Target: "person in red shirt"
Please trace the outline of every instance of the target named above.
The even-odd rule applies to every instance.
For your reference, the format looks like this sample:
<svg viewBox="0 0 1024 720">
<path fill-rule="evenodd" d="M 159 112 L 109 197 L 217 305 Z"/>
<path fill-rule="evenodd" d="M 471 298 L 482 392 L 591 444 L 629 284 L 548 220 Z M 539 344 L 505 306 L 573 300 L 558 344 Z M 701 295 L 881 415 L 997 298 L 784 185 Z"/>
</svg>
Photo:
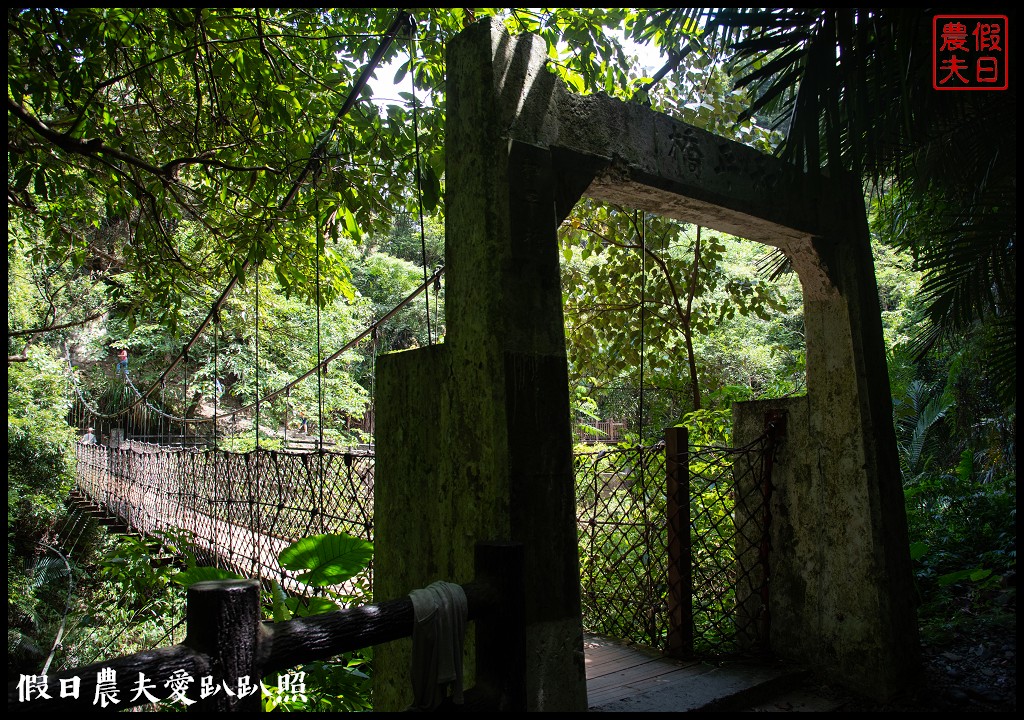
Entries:
<svg viewBox="0 0 1024 720">
<path fill-rule="evenodd" d="M 121 376 L 122 372 L 126 378 L 127 377 L 128 361 L 128 353 L 126 349 L 121 349 L 118 354 L 118 362 L 116 366 L 116 374 Z"/>
</svg>

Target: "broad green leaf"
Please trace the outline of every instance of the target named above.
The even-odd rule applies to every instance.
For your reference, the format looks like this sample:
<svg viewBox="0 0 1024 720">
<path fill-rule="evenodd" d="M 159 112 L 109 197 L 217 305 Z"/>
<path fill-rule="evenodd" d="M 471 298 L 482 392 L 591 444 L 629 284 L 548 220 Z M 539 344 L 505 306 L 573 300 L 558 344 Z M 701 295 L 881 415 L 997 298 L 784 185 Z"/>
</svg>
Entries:
<svg viewBox="0 0 1024 720">
<path fill-rule="evenodd" d="M 286 603 L 288 608 L 293 615 L 299 617 L 306 617 L 336 611 L 340 609 L 339 605 L 325 598 L 319 597 L 313 597 L 306 599 L 293 597 L 287 599 Z"/>
<path fill-rule="evenodd" d="M 944 587 L 959 581 L 969 579 L 973 581 L 983 580 L 992 574 L 991 569 L 975 568 L 952 572 L 938 577 L 937 582 L 939 585 Z"/>
<path fill-rule="evenodd" d="M 294 571 L 307 571 L 298 576 L 298 580 L 306 584 L 318 587 L 330 586 L 344 582 L 365 569 L 372 558 L 373 546 L 370 542 L 345 534 L 324 534 L 301 539 L 283 550 L 279 557 L 282 567 Z"/>
<path fill-rule="evenodd" d="M 198 582 L 216 580 L 240 580 L 245 578 L 241 576 L 223 569 L 209 566 L 201 566 L 184 570 L 176 574 L 171 578 L 174 583 L 187 587 Z"/>
<path fill-rule="evenodd" d="M 926 554 L 929 548 L 927 544 L 919 541 L 911 544 L 910 547 L 910 553 L 912 560 L 917 560 Z"/>
<path fill-rule="evenodd" d="M 278 582 L 274 582 L 271 589 L 272 597 L 273 614 L 275 622 L 280 622 L 290 620 L 293 614 L 289 606 L 289 602 L 295 598 L 288 598 L 285 592 Z"/>
</svg>

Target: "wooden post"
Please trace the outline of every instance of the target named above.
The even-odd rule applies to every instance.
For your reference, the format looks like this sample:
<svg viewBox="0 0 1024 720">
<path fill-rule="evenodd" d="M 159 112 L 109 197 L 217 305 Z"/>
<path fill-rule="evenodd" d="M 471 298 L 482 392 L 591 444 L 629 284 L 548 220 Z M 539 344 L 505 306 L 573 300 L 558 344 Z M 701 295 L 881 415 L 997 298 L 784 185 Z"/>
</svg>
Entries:
<svg viewBox="0 0 1024 720">
<path fill-rule="evenodd" d="M 785 410 L 774 410 L 766 413 L 765 419 L 767 442 L 762 469 L 762 532 L 759 550 L 759 561 L 763 572 L 761 588 L 762 613 L 759 624 L 759 644 L 762 651 L 768 653 L 771 647 L 771 625 L 770 602 L 771 570 L 770 562 L 772 513 L 771 508 L 773 487 L 772 482 L 772 473 L 777 445 L 786 436 L 787 416 Z"/>
<path fill-rule="evenodd" d="M 475 584 L 487 589 L 488 597 L 494 604 L 476 618 L 476 689 L 480 689 L 479 701 L 491 710 L 525 712 L 527 708 L 526 697 L 526 648 L 524 557 L 523 545 L 516 543 L 482 542 L 475 545 Z"/>
<path fill-rule="evenodd" d="M 259 583 L 254 580 L 233 580 L 229 581 L 207 581 L 196 583 L 188 588 L 186 617 L 187 621 L 187 636 L 183 644 L 209 657 L 211 674 L 221 690 L 205 699 L 199 699 L 199 678 L 191 687 L 189 696 L 199 701 L 189 708 L 198 711 L 261 712 L 261 694 L 260 689 L 244 698 L 233 697 L 224 690 L 223 683 L 234 690 L 238 688 L 240 678 L 248 676 L 249 684 L 259 687 L 260 673 L 257 664 L 257 651 L 261 620 L 260 616 Z"/>
<path fill-rule="evenodd" d="M 668 536 L 667 541 L 669 594 L 668 599 L 668 614 L 669 628 L 666 653 L 674 657 L 682 658 L 693 654 L 692 580 L 692 551 L 690 534 L 689 511 L 688 430 L 684 427 L 672 427 L 665 430 L 667 498 L 667 518 Z"/>
</svg>

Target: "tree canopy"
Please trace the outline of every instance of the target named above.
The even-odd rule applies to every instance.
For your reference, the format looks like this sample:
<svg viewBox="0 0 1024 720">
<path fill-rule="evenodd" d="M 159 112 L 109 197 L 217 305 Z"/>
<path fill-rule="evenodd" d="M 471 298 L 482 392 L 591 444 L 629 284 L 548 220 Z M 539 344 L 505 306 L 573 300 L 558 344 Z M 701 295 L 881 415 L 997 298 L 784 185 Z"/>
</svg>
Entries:
<svg viewBox="0 0 1024 720">
<path fill-rule="evenodd" d="M 497 10 L 426 9 L 418 16 L 415 34 L 399 9 L 320 9 L 30 8 L 9 10 L 8 89 L 8 202 L 14 214 L 41 220 L 44 237 L 34 254 L 53 262 L 68 256 L 77 267 L 96 260 L 109 269 L 136 272 L 146 297 L 170 298 L 192 291 L 196 281 L 222 282 L 225 272 L 241 275 L 245 263 L 270 261 L 284 289 L 313 297 L 314 224 L 358 239 L 365 231 L 387 231 L 397 209 L 414 206 L 413 180 L 418 159 L 425 210 L 430 213 L 439 202 L 444 164 L 444 46 L 471 19 Z M 591 82 L 599 69 L 616 78 L 622 51 L 597 28 L 622 21 L 623 12 L 563 12 L 547 19 L 513 9 L 508 22 L 525 30 L 542 29 L 552 44 L 586 42 L 583 54 L 570 54 L 563 65 L 584 68 Z M 374 79 L 349 97 L 376 52 L 381 64 L 412 57 L 412 78 L 403 97 L 374 102 Z M 321 247 L 322 272 L 337 280 L 333 292 L 349 292 L 344 265 L 328 247 Z M 205 238 L 199 247 L 183 247 L 177 230 L 188 221 L 200 225 Z M 433 95 L 430 103 L 417 108 L 414 138 L 413 93 Z M 410 66 L 406 60 L 394 82 L 402 81 Z"/>
<path fill-rule="evenodd" d="M 908 251 L 927 274 L 921 291 L 929 301 L 930 326 L 919 335 L 919 347 L 929 348 L 942 333 L 987 324 L 1004 378 L 1013 378 L 1015 303 L 1015 93 L 934 93 L 927 68 L 930 14 L 918 9 L 827 9 L 431 8 L 417 10 L 414 24 L 399 8 L 330 9 L 23 8 L 9 10 L 8 93 L 8 202 L 14 227 L 33 230 L 9 233 L 9 243 L 23 243 L 38 267 L 88 268 L 103 291 L 68 316 L 40 318 L 43 329 L 95 316 L 103 301 L 132 318 L 144 302 L 159 299 L 167 326 L 174 328 L 184 298 L 244 277 L 250 264 L 268 262 L 284 292 L 314 298 L 320 281 L 321 303 L 353 292 L 350 267 L 333 240 L 388 232 L 398 210 L 437 210 L 444 192 L 445 45 L 466 24 L 499 13 L 512 32 L 536 32 L 549 44 L 550 68 L 578 92 L 605 92 L 655 107 L 768 150 L 775 142 L 751 130 L 750 118 L 781 131 L 778 153 L 802 168 L 855 171 L 872 184 L 889 242 Z M 397 64 L 400 98 L 378 98 L 380 70 L 363 86 L 358 80 L 374 61 Z M 644 72 L 625 49 L 626 40 L 659 48 L 666 63 L 656 73 Z"/>
</svg>

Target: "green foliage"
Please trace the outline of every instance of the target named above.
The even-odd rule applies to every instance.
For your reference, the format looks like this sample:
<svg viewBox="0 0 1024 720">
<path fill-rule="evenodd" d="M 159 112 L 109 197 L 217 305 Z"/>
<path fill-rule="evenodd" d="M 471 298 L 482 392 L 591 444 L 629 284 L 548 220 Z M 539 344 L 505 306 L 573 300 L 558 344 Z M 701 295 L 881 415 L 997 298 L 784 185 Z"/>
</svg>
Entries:
<svg viewBox="0 0 1024 720">
<path fill-rule="evenodd" d="M 154 566 L 153 556 L 157 554 L 159 544 L 151 540 L 144 540 L 128 535 L 118 536 L 116 546 L 98 562 L 99 577 L 126 608 L 158 618 L 172 615 L 174 602 L 171 591 L 172 576 L 177 573 L 175 569 L 162 566 Z"/>
<path fill-rule="evenodd" d="M 579 205 L 560 233 L 567 345 L 570 361 L 570 382 L 598 405 L 597 413 L 605 418 L 634 418 L 640 403 L 636 389 L 641 361 L 645 375 L 645 434 L 678 422 L 685 413 L 739 392 L 740 397 L 789 392 L 803 383 L 802 325 L 796 288 L 788 283 L 783 290 L 756 276 L 751 246 L 704 229 L 683 226 L 663 218 L 633 214 L 588 203 Z"/>
<path fill-rule="evenodd" d="M 65 419 L 70 405 L 67 393 L 66 364 L 48 349 L 40 347 L 31 351 L 28 362 L 8 365 L 8 559 L 12 562 L 15 549 L 20 558 L 33 556 L 31 548 L 63 511 L 63 502 L 73 482 L 73 444 L 77 438 Z"/>
<path fill-rule="evenodd" d="M 328 141 L 323 183 L 305 187 L 299 201 L 282 208 L 297 167 L 320 145 L 358 70 L 378 44 L 364 42 L 365 34 L 384 31 L 394 11 L 368 14 L 316 9 L 280 10 L 28 8 L 9 12 L 9 132 L 16 148 L 8 174 L 21 208 L 42 213 L 52 243 L 58 243 L 59 226 L 73 227 L 91 240 L 105 222 L 129 224 L 133 241 L 116 247 L 130 268 L 146 268 L 146 297 L 183 293 L 184 270 L 196 258 L 182 253 L 171 238 L 175 224 L 200 217 L 213 241 L 204 250 L 217 265 L 238 271 L 245 260 L 271 259 L 285 284 L 310 297 L 309 244 L 296 244 L 294 228 L 306 223 L 315 200 L 321 219 L 340 213 L 369 228 L 389 201 L 402 195 L 409 172 L 406 134 L 388 138 L 395 152 L 385 161 L 372 138 L 381 133 L 391 137 L 388 118 L 379 116 L 369 104 L 346 119 L 346 138 Z M 99 193 L 107 221 L 75 203 L 91 187 Z M 362 168 L 360 173 L 333 174 L 343 164 Z M 66 193 L 69 200 L 44 207 L 38 202 L 60 198 Z M 302 273 L 293 272 L 300 257 Z"/>
<path fill-rule="evenodd" d="M 345 534 L 326 534 L 304 538 L 291 545 L 280 553 L 280 561 L 284 569 L 295 571 L 303 571 L 297 578 L 300 582 L 315 587 L 324 587 L 340 584 L 351 578 L 364 569 L 372 557 L 373 547 L 370 542 Z"/>
<path fill-rule="evenodd" d="M 698 447 L 716 446 L 721 447 L 732 447 L 732 417 L 731 410 L 724 408 L 716 409 L 702 409 L 691 412 L 684 416 L 680 424 L 688 428 L 690 445 Z"/>
<path fill-rule="evenodd" d="M 933 93 L 927 84 L 914 9 L 726 10 L 705 26 L 698 9 L 442 8 L 418 10 L 417 57 L 397 70 L 420 100 L 417 157 L 410 95 L 371 103 L 376 78 L 333 132 L 336 113 L 372 52 L 395 9 L 18 8 L 9 10 L 9 353 L 27 360 L 9 363 L 9 640 L 43 653 L 62 576 L 34 546 L 56 519 L 71 479 L 65 386 L 54 346 L 72 340 L 83 360 L 77 372 L 107 410 L 126 403 L 128 387 L 112 381 L 112 348 L 127 347 L 139 386 L 154 382 L 231 278 L 250 271 L 224 305 L 216 332 L 201 337 L 182 372 L 153 401 L 175 416 L 212 415 L 215 376 L 226 385 L 219 412 L 249 405 L 262 394 L 312 366 L 322 350 L 338 348 L 422 281 L 424 261 L 416 213 L 424 202 L 427 270 L 442 263 L 445 137 L 445 50 L 448 40 L 477 17 L 499 14 L 512 32 L 538 32 L 547 45 L 551 70 L 576 92 L 604 92 L 647 105 L 766 152 L 778 146 L 800 167 L 844 166 L 875 182 L 871 219 L 878 278 L 914 559 L 923 598 L 934 613 L 983 605 L 1015 565 L 1015 154 L 1012 106 L 1001 93 Z M 792 273 L 766 283 L 752 244 L 667 221 L 589 205 L 580 205 L 560 232 L 572 403 L 580 423 L 625 418 L 649 440 L 668 425 L 686 424 L 693 444 L 729 445 L 729 403 L 799 392 L 806 373 L 799 288 Z M 128 541 L 111 550 L 86 584 L 66 645 L 72 665 L 157 643 L 176 617 L 176 586 L 221 573 L 198 568 L 152 568 L 148 544 Z M 260 406 L 260 446 L 277 448 L 300 413 L 319 424 L 322 399 L 324 434 L 343 442 L 371 399 L 375 353 L 427 344 L 427 322 L 443 337 L 442 287 L 429 306 L 415 302 L 370 341 L 333 362 L 329 371 Z M 311 539 L 292 559 L 309 584 L 345 583 L 309 600 L 272 594 L 274 618 L 309 615 L 369 597 L 361 575 L 345 577 L 369 552 L 331 553 L 332 541 Z M 307 665 L 307 701 L 274 684 L 267 705 L 281 709 L 365 710 L 369 655 Z M 621 45 L 621 36 L 659 47 L 672 71 L 656 84 Z M 637 519 L 658 495 L 642 481 L 622 488 L 622 516 Z M 257 444 L 250 426 L 224 443 L 243 452 Z M 400 59 L 410 48 L 402 38 L 385 53 L 384 62 Z M 69 327 L 103 312 L 108 318 L 78 334 Z M 648 567 L 653 558 L 624 555 L 618 561 Z M 315 147 L 319 158 L 288 195 Z M 423 195 L 411 189 L 419 159 Z M 715 518 L 730 511 L 709 498 Z"/>
<path fill-rule="evenodd" d="M 9 669 L 23 663 L 37 670 L 44 662 L 66 602 L 67 583 L 75 580 L 64 576 L 67 567 L 50 555 L 44 546 L 65 513 L 64 502 L 73 483 L 75 431 L 66 423 L 70 402 L 67 379 L 67 366 L 51 346 L 35 341 L 42 339 L 61 339 L 62 333 L 10 334 L 60 324 L 61 300 L 82 290 L 56 265 L 41 268 L 9 242 L 15 237 L 31 237 L 33 228 L 10 222 L 8 253 L 8 345 L 10 356 L 21 355 L 22 360 L 8 363 L 8 400 L 7 487 L 8 509 L 7 553 L 8 587 L 8 647 Z"/>
<path fill-rule="evenodd" d="M 753 100 L 745 115 L 761 114 L 787 133 L 779 154 L 800 168 L 847 170 L 869 182 L 880 196 L 879 220 L 889 243 L 913 256 L 918 269 L 925 272 L 922 288 L 926 320 L 915 332 L 918 352 L 928 351 L 940 338 L 956 337 L 980 321 L 996 326 L 986 349 L 1002 401 L 1012 403 L 1015 381 L 1016 107 L 1014 93 L 982 92 L 935 93 L 929 63 L 932 39 L 928 30 L 933 14 L 923 7 L 906 8 L 798 8 L 765 10 L 758 8 L 688 8 L 653 11 L 666 28 L 681 30 L 696 23 L 705 26 L 708 38 L 724 41 L 738 85 L 749 89 Z"/>
<path fill-rule="evenodd" d="M 64 512 L 64 501 L 73 483 L 73 447 L 76 437 L 66 421 L 68 402 L 64 363 L 47 348 L 41 346 L 29 349 L 27 362 L 10 364 L 8 368 L 8 478 L 7 482 L 8 512 L 7 552 L 8 588 L 8 653 L 10 662 L 36 662 L 41 666 L 65 601 L 61 594 L 65 591 L 63 578 L 53 579 L 53 568 L 47 569 L 49 560 L 42 554 L 40 542 L 50 535 Z"/>
<path fill-rule="evenodd" d="M 999 420 L 977 416 L 978 407 L 957 402 L 957 386 L 964 382 L 974 386 L 978 378 L 961 376 L 953 362 L 953 372 L 936 387 L 931 388 L 921 379 L 913 379 L 895 399 L 897 437 L 903 471 L 911 551 L 923 605 L 921 613 L 926 627 L 945 626 L 966 614 L 987 613 L 999 608 L 995 601 L 1006 595 L 1003 578 L 1016 569 L 1016 526 L 1015 463 L 1013 439 L 1002 432 L 977 432 L 1004 423 L 1013 428 L 1014 415 Z M 988 413 L 999 407 L 988 405 Z"/>
<path fill-rule="evenodd" d="M 172 564 L 154 564 L 153 556 L 171 553 L 176 538 L 162 536 L 143 540 L 128 536 L 110 536 L 100 533 L 91 541 L 77 546 L 74 558 L 77 583 L 68 618 L 66 631 L 54 659 L 53 669 L 75 667 L 172 644 L 183 638 L 184 596 L 171 580 L 179 570 Z M 48 629 L 52 636 L 55 626 Z"/>
<path fill-rule="evenodd" d="M 33 563 L 25 569 L 21 563 L 9 566 L 8 587 L 8 674 L 13 675 L 23 669 L 30 668 L 34 671 L 44 667 L 56 640 L 55 636 L 66 612 L 69 598 L 73 593 L 78 579 L 65 557 L 57 555 L 51 546 L 43 546 L 46 554 L 38 553 Z"/>
<path fill-rule="evenodd" d="M 349 653 L 333 661 L 306 663 L 292 677 L 301 677 L 305 691 L 300 697 L 290 686 L 281 681 L 287 675 L 278 675 L 274 681 L 267 677 L 263 682 L 263 710 L 267 712 L 276 710 L 294 712 L 359 712 L 373 710 L 370 692 L 370 649 L 363 654 Z"/>
<path fill-rule="evenodd" d="M 278 557 L 283 569 L 303 572 L 295 578 L 304 585 L 326 592 L 326 596 L 290 597 L 278 583 L 273 583 L 266 604 L 274 621 L 280 622 L 337 610 L 341 607 L 369 600 L 369 592 L 364 581 L 349 582 L 366 570 L 372 557 L 372 543 L 344 534 L 324 534 L 300 539 L 282 550 Z M 360 651 L 346 653 L 331 660 L 306 663 L 291 671 L 262 679 L 263 709 L 306 712 L 363 711 L 372 709 L 370 695 L 371 647 Z M 173 582 L 186 586 L 205 580 L 239 578 L 235 574 L 213 567 L 192 566 L 173 575 Z"/>
<path fill-rule="evenodd" d="M 23 8 L 9 10 L 9 194 L 14 215 L 38 218 L 47 251 L 80 267 L 97 260 L 132 279 L 110 285 L 117 298 L 132 284 L 146 301 L 160 300 L 170 325 L 197 278 L 207 281 L 220 274 L 241 275 L 245 263 L 267 260 L 285 292 L 308 298 L 315 296 L 315 257 L 319 254 L 326 299 L 352 294 L 345 263 L 331 260 L 332 244 L 308 232 L 312 225 L 360 244 L 368 233 L 386 233 L 397 209 L 417 212 L 420 198 L 411 191 L 418 159 L 424 209 L 429 214 L 439 207 L 444 193 L 445 50 L 448 40 L 479 16 L 502 13 L 512 31 L 537 30 L 548 42 L 552 68 L 578 89 L 618 92 L 633 81 L 616 30 L 637 16 L 621 9 L 419 9 L 414 60 L 400 64 L 395 84 L 407 80 L 420 99 L 418 137 L 413 134 L 411 92 L 396 101 L 375 96 L 373 76 L 350 112 L 339 118 L 338 112 L 397 12 L 393 9 L 187 9 Z M 399 60 L 414 50 L 404 35 L 384 51 L 382 65 Z M 125 310 L 130 317 L 145 305 L 132 303 Z"/>
<path fill-rule="evenodd" d="M 304 571 L 296 579 L 307 586 L 327 590 L 327 597 L 289 598 L 278 584 L 274 584 L 271 601 L 275 621 L 284 621 L 294 616 L 305 617 L 368 601 L 370 596 L 365 583 L 356 578 L 366 570 L 372 557 L 373 545 L 366 541 L 343 533 L 318 535 L 300 539 L 281 551 L 279 558 L 282 568 L 293 571 Z M 329 661 L 305 663 L 290 674 L 264 679 L 263 710 L 273 710 L 330 712 L 339 711 L 363 711 L 372 709 L 370 694 L 370 677 L 372 662 L 372 647 L 344 654 Z M 299 677 L 306 687 L 301 695 L 294 692 L 294 679 Z"/>
<path fill-rule="evenodd" d="M 366 256 L 354 273 L 354 280 L 370 306 L 373 319 L 381 318 L 424 282 L 423 270 L 419 260 L 411 261 L 380 252 L 375 252 Z M 420 296 L 380 328 L 375 338 L 377 354 L 430 344 L 426 331 L 428 318 L 423 297 Z M 428 290 L 427 296 L 431 306 L 431 325 L 440 308 L 435 305 L 443 302 L 443 296 Z"/>
<path fill-rule="evenodd" d="M 903 472 L 905 477 L 920 473 L 925 469 L 930 455 L 925 453 L 925 443 L 929 436 L 929 430 L 944 417 L 953 404 L 952 398 L 946 393 L 929 397 L 930 392 L 921 380 L 913 380 L 906 389 L 906 396 L 895 405 L 896 419 L 898 425 L 902 425 L 904 430 L 901 435 L 908 438 L 906 444 L 901 445 L 901 458 L 904 462 Z"/>
<path fill-rule="evenodd" d="M 183 636 L 184 589 L 195 582 L 242 578 L 236 574 L 219 568 L 200 565 L 187 532 L 172 532 L 145 539 L 125 535 L 103 541 L 95 572 L 76 568 L 79 584 L 68 630 L 53 667 L 77 667 L 107 658 L 173 644 L 175 629 Z M 345 535 L 322 535 L 297 541 L 281 552 L 282 567 L 308 570 L 301 581 L 328 594 L 324 597 L 288 597 L 276 583 L 266 602 L 268 610 L 277 622 L 332 611 L 344 605 L 369 601 L 366 583 L 352 578 L 366 571 L 373 545 Z M 307 663 L 292 672 L 263 680 L 265 710 L 320 711 L 358 711 L 371 709 L 370 682 L 372 648 L 324 661 Z M 63 565 L 44 557 L 28 580 L 34 587 L 61 586 Z M 46 650 L 32 645 L 33 635 L 13 632 L 9 628 L 9 645 L 23 658 L 33 653 L 39 658 Z M 48 617 L 39 634 L 48 643 L 56 621 Z M 172 555 L 176 563 L 153 563 L 156 555 Z M 293 693 L 297 678 L 305 683 L 304 697 Z M 17 671 L 26 671 L 24 664 Z"/>
</svg>

